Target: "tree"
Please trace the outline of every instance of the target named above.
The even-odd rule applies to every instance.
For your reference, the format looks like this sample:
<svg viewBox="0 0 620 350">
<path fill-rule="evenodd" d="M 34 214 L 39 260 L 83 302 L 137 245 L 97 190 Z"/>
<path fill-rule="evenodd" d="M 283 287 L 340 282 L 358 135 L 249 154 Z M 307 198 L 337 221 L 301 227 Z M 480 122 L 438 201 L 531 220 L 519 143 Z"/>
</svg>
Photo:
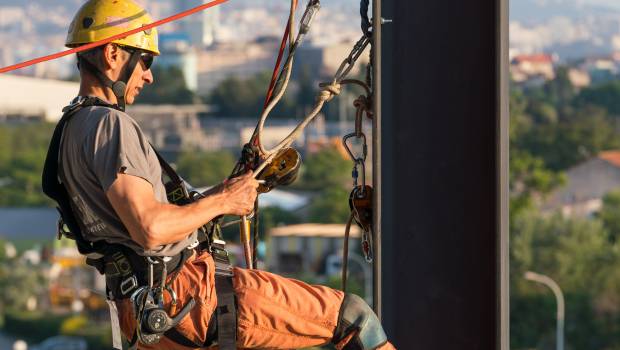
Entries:
<svg viewBox="0 0 620 350">
<path fill-rule="evenodd" d="M 233 76 L 221 82 L 211 93 L 206 99 L 210 103 L 216 106 L 219 116 L 238 117 L 259 116 L 263 109 L 265 99 L 265 95 L 271 79 L 271 72 L 264 72 L 246 79 L 241 79 Z M 291 96 L 287 91 L 271 114 L 275 118 L 280 118 L 284 117 L 293 118 L 295 115 L 295 96 Z"/>
<path fill-rule="evenodd" d="M 609 235 L 610 242 L 615 243 L 620 235 L 620 190 L 616 190 L 608 193 L 603 197 L 603 204 L 601 210 L 597 215 L 602 222 Z"/>
<path fill-rule="evenodd" d="M 45 123 L 34 123 L 32 124 L 0 126 L 0 206 L 34 206 L 51 205 L 51 201 L 42 193 L 41 184 L 41 175 L 46 154 L 53 128 L 53 124 Z"/>
<path fill-rule="evenodd" d="M 185 151 L 180 154 L 177 163 L 177 169 L 179 174 L 195 187 L 211 186 L 219 184 L 230 175 L 237 160 L 232 153 L 223 151 L 217 152 L 207 152 Z"/>
<path fill-rule="evenodd" d="M 302 172 L 300 181 L 295 187 L 307 190 L 320 190 L 331 187 L 336 187 L 345 188 L 349 187 L 352 181 L 351 174 L 352 166 L 352 162 L 346 159 L 334 148 L 326 148 L 318 152 L 309 156 L 302 165 Z"/>
<path fill-rule="evenodd" d="M 613 82 L 606 83 L 602 85 L 590 87 L 581 91 L 575 99 L 575 105 L 581 108 L 587 105 L 592 104 L 605 109 L 612 115 L 616 117 L 620 117 L 620 81 L 611 81 Z"/>
<path fill-rule="evenodd" d="M 548 82 L 543 86 L 543 90 L 548 101 L 554 105 L 560 107 L 570 106 L 574 97 L 576 96 L 577 89 L 573 85 L 568 76 L 569 68 L 562 65 L 561 67 L 557 68 L 555 73 L 556 78 Z"/>
<path fill-rule="evenodd" d="M 175 66 L 163 67 L 154 66 L 152 69 L 154 80 L 153 84 L 144 88 L 135 103 L 150 104 L 190 104 L 199 103 L 200 99 L 190 90 L 188 89 L 181 69 Z"/>
<path fill-rule="evenodd" d="M 601 222 L 597 220 L 579 219 L 566 219 L 558 215 L 546 218 L 540 217 L 534 209 L 518 217 L 511 232 L 511 348 L 528 348 L 537 346 L 547 349 L 544 345 L 548 337 L 553 336 L 554 326 L 555 300 L 549 290 L 524 279 L 523 272 L 530 270 L 550 276 L 560 285 L 565 295 L 567 308 L 566 329 L 567 344 L 575 348 L 606 349 L 616 348 L 620 345 L 615 324 L 620 320 L 620 296 L 617 291 L 617 286 L 620 281 L 620 256 L 617 247 L 608 243 L 607 234 Z"/>
<path fill-rule="evenodd" d="M 349 192 L 341 187 L 328 187 L 314 198 L 310 206 L 310 219 L 312 222 L 329 223 L 338 223 L 345 224 L 350 214 L 350 210 L 348 204 Z"/>
</svg>

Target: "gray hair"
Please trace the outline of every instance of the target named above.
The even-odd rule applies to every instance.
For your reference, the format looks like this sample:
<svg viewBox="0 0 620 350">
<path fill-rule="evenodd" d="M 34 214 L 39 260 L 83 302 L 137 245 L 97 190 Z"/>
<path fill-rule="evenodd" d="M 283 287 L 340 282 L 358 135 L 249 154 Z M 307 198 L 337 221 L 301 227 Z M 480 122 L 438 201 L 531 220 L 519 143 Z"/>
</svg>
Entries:
<svg viewBox="0 0 620 350">
<path fill-rule="evenodd" d="M 78 58 L 78 63 L 81 58 L 86 60 L 98 69 L 102 71 L 105 69 L 104 60 L 104 49 L 106 45 L 102 45 L 79 53 L 77 54 Z M 122 50 L 121 51 L 125 57 L 130 54 Z"/>
</svg>

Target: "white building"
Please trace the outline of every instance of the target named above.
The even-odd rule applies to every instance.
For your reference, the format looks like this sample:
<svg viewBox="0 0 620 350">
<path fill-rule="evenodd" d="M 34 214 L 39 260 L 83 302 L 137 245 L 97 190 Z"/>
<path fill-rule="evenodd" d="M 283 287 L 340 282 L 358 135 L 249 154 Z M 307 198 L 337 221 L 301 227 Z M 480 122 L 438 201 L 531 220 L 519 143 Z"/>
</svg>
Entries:
<svg viewBox="0 0 620 350">
<path fill-rule="evenodd" d="M 38 120 L 55 121 L 59 120 L 62 115 L 62 108 L 70 103 L 73 98 L 79 93 L 79 83 L 73 82 L 35 78 L 6 74 L 0 74 L 0 122 L 18 122 L 26 120 Z"/>
<path fill-rule="evenodd" d="M 198 93 L 201 95 L 207 95 L 224 80 L 232 76 L 242 79 L 246 79 L 263 72 L 272 70 L 278 52 L 279 44 L 279 39 L 275 38 L 263 38 L 254 42 L 248 43 L 239 42 L 223 43 L 216 43 L 200 53 L 198 68 Z"/>
<path fill-rule="evenodd" d="M 567 182 L 563 187 L 556 190 L 545 200 L 542 207 L 543 211 L 547 213 L 560 211 L 565 217 L 589 217 L 601 209 L 602 205 L 602 199 L 608 192 L 620 189 L 620 151 L 606 151 L 600 153 L 598 156 L 583 162 L 573 167 L 566 171 Z"/>
<path fill-rule="evenodd" d="M 277 272 L 292 274 L 311 271 L 321 275 L 325 273 L 324 265 L 328 256 L 342 252 L 344 241 L 345 224 L 299 224 L 272 228 L 269 233 L 267 253 L 267 264 L 270 270 Z M 350 234 L 349 251 L 354 252 L 358 251 L 361 232 L 358 226 L 352 225 Z"/>
<path fill-rule="evenodd" d="M 160 34 L 160 46 L 161 54 L 156 61 L 158 66 L 167 67 L 171 66 L 178 67 L 182 71 L 184 80 L 188 89 L 195 92 L 198 88 L 198 74 L 197 70 L 198 64 L 198 56 L 196 48 L 191 45 L 191 41 L 189 37 L 186 33 L 178 32 L 173 33 Z"/>
<path fill-rule="evenodd" d="M 163 153 L 174 154 L 184 150 L 194 149 L 195 150 L 207 150 L 211 149 L 207 136 L 201 127 L 199 116 L 205 114 L 209 111 L 209 106 L 203 105 L 144 105 L 138 104 L 127 107 L 127 111 L 138 123 L 141 127 L 144 133 L 157 149 Z"/>
<path fill-rule="evenodd" d="M 218 6 L 216 6 L 187 17 L 179 22 L 179 26 L 180 30 L 186 33 L 190 36 L 192 46 L 199 48 L 205 47 L 211 45 L 215 42 L 220 21 L 220 10 Z M 177 3 L 177 12 L 181 12 L 199 6 L 208 2 L 205 0 L 179 0 Z"/>
</svg>

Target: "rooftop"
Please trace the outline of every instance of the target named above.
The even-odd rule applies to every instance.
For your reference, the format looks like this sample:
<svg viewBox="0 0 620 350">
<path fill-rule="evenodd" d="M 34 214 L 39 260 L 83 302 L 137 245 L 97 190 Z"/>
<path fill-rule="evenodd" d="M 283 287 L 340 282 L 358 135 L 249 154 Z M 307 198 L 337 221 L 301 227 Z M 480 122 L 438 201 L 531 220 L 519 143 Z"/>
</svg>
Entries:
<svg viewBox="0 0 620 350">
<path fill-rule="evenodd" d="M 270 235 L 273 237 L 313 237 L 336 238 L 344 237 L 345 229 L 345 224 L 320 224 L 308 223 L 306 224 L 301 224 L 277 227 L 270 230 Z M 360 237 L 360 230 L 357 225 L 353 224 L 351 227 L 350 237 Z"/>
<path fill-rule="evenodd" d="M 612 151 L 607 151 L 601 152 L 598 156 L 598 158 L 602 159 L 615 166 L 620 168 L 620 150 L 614 150 Z"/>
</svg>

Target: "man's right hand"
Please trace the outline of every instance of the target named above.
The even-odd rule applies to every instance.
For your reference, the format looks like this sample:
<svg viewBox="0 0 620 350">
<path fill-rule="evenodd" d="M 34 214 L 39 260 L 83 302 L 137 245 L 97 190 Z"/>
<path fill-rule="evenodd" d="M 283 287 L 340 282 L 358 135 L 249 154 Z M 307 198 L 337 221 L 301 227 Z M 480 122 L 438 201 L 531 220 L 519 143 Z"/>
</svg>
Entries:
<svg viewBox="0 0 620 350">
<path fill-rule="evenodd" d="M 248 173 L 226 181 L 222 184 L 222 189 L 220 195 L 227 210 L 227 214 L 240 216 L 249 214 L 253 211 L 255 202 L 257 195 L 258 181 L 254 178 L 252 170 L 248 172 Z"/>
</svg>

